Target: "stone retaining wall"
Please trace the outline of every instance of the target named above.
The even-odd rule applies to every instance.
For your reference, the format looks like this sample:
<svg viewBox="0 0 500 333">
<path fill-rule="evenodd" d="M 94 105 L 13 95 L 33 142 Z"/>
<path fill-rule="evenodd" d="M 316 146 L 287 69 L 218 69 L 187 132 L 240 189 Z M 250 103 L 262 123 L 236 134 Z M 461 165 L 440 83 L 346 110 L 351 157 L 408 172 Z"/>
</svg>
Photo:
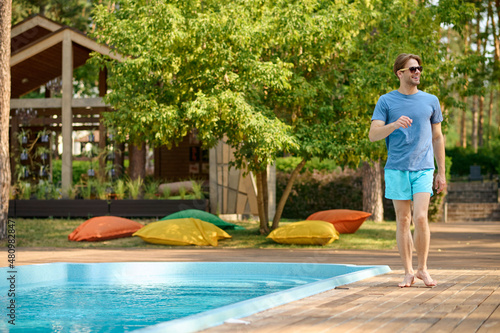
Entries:
<svg viewBox="0 0 500 333">
<path fill-rule="evenodd" d="M 452 222 L 495 221 L 500 221 L 500 203 L 445 203 L 447 214 L 446 222 Z"/>
<path fill-rule="evenodd" d="M 456 183 L 450 183 L 448 187 L 447 201 L 449 203 L 498 203 L 498 194 L 499 190 L 497 182 L 458 182 Z"/>
<path fill-rule="evenodd" d="M 500 221 L 500 200 L 499 187 L 497 182 L 458 182 L 449 184 L 445 207 L 445 222 L 461 222 L 484 221 Z"/>
</svg>

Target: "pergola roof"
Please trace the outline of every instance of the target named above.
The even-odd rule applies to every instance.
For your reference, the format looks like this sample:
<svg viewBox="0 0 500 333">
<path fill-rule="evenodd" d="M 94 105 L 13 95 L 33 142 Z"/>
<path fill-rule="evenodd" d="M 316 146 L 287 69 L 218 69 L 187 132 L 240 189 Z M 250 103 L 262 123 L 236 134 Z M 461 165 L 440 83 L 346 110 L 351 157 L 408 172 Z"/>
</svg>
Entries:
<svg viewBox="0 0 500 333">
<path fill-rule="evenodd" d="M 10 141 L 15 152 L 17 148 L 16 134 L 22 122 L 23 127 L 49 127 L 54 130 L 60 130 L 63 146 L 61 180 L 63 189 L 69 189 L 72 183 L 72 133 L 75 127 L 81 130 L 98 127 L 104 133 L 105 129 L 100 117 L 101 112 L 112 109 L 102 101 L 102 97 L 106 92 L 106 75 L 103 70 L 99 75 L 99 97 L 89 98 L 73 98 L 73 70 L 78 67 L 84 65 L 94 51 L 121 61 L 123 57 L 115 53 L 107 46 L 99 44 L 82 33 L 74 29 L 50 20 L 38 14 L 12 27 L 11 34 L 11 98 L 10 102 L 11 114 L 11 122 Z M 50 94 L 46 94 L 47 98 L 27 99 L 20 97 L 58 77 L 61 77 L 61 98 L 50 98 Z M 31 109 L 35 111 L 29 119 L 23 116 L 23 112 Z M 15 161 L 12 157 L 11 162 L 15 166 Z M 106 144 L 104 140 L 99 144 Z"/>
<path fill-rule="evenodd" d="M 99 44 L 81 32 L 50 20 L 38 14 L 12 27 L 11 38 L 11 71 L 12 87 L 11 98 L 17 98 L 62 75 L 62 43 L 67 34 L 72 41 L 73 59 L 73 69 L 83 65 L 89 58 L 91 52 L 95 51 L 121 61 L 122 57 L 115 53 L 107 46 Z"/>
</svg>

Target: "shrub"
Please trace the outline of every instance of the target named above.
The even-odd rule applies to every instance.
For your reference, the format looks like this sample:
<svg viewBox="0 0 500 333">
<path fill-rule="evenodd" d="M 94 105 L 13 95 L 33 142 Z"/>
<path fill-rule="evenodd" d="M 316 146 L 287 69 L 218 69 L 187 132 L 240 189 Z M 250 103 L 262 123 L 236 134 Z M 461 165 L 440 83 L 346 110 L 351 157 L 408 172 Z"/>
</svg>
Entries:
<svg viewBox="0 0 500 333">
<path fill-rule="evenodd" d="M 295 182 L 291 193 L 284 208 L 283 215 L 284 218 L 290 218 L 305 219 L 311 214 L 318 211 L 332 209 L 345 209 L 362 210 L 362 178 L 359 174 L 353 173 L 325 173 L 306 171 L 299 175 Z M 289 178 L 289 173 L 277 172 L 276 182 L 277 190 L 277 197 L 280 198 L 287 183 Z"/>
<path fill-rule="evenodd" d="M 283 218 L 304 219 L 314 212 L 332 209 L 342 209 L 363 210 L 363 197 L 362 176 L 360 172 L 351 171 L 342 172 L 338 171 L 329 173 L 316 171 L 306 171 L 298 176 L 283 211 Z M 442 209 L 445 196 L 444 192 L 432 196 L 429 208 L 429 221 L 435 222 L 440 220 L 442 215 Z M 277 171 L 276 182 L 276 186 L 277 198 L 280 198 L 287 184 L 290 174 L 285 172 L 281 172 Z M 384 212 L 384 219 L 390 221 L 395 220 L 395 214 L 392 200 L 383 198 Z M 446 176 L 449 181 L 450 175 L 450 170 L 453 166 L 451 157 L 446 156 Z"/>
<path fill-rule="evenodd" d="M 450 171 L 451 175 L 455 177 L 462 177 L 470 175 L 470 166 L 475 165 L 480 165 L 482 174 L 491 176 L 496 174 L 500 174 L 500 145 L 496 146 L 493 146 L 489 148 L 481 146 L 476 154 L 471 148 L 464 148 L 460 147 L 450 148 L 446 150 L 447 156 L 451 157 L 454 162 Z"/>
<path fill-rule="evenodd" d="M 312 172 L 315 170 L 325 172 L 330 172 L 334 171 L 339 168 L 334 161 L 330 160 L 321 160 L 318 158 L 313 158 L 312 160 L 308 161 L 302 170 L 302 174 L 306 171 Z M 299 157 L 293 157 L 288 157 L 278 158 L 276 161 L 276 170 L 287 173 L 291 173 L 294 169 L 300 162 L 302 159 Z"/>
<path fill-rule="evenodd" d="M 72 171 L 72 176 L 73 184 L 79 183 L 82 175 L 86 175 L 90 165 L 88 161 L 82 161 L 74 160 L 72 163 L 73 168 Z M 52 183 L 57 184 L 61 182 L 62 166 L 62 159 L 54 159 L 52 162 Z"/>
</svg>

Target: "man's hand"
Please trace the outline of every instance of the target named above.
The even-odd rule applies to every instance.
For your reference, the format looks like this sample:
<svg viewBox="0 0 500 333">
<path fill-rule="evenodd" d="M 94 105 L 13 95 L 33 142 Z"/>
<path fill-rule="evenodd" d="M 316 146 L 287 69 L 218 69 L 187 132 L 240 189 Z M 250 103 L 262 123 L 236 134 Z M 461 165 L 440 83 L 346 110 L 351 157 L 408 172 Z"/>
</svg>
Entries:
<svg viewBox="0 0 500 333">
<path fill-rule="evenodd" d="M 437 191 L 438 194 L 445 190 L 447 186 L 445 177 L 443 175 L 437 174 L 434 181 L 434 186 Z"/>
<path fill-rule="evenodd" d="M 410 118 L 406 116 L 401 116 L 400 118 L 393 123 L 396 127 L 396 129 L 403 128 L 407 128 L 411 126 L 413 120 Z"/>
<path fill-rule="evenodd" d="M 388 136 L 393 132 L 401 127 L 406 128 L 410 127 L 412 123 L 412 119 L 406 116 L 401 116 L 399 119 L 392 123 L 387 124 L 381 120 L 373 120 L 370 127 L 369 138 L 372 143 L 379 140 L 384 139 Z"/>
</svg>

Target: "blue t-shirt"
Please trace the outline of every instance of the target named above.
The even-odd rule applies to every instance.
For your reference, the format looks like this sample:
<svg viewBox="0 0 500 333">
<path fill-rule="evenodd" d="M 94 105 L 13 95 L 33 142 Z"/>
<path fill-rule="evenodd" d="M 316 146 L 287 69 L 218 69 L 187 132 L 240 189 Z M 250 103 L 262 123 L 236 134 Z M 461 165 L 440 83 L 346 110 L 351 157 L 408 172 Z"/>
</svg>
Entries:
<svg viewBox="0 0 500 333">
<path fill-rule="evenodd" d="M 410 127 L 397 129 L 386 138 L 386 144 L 388 151 L 388 156 L 385 168 L 406 171 L 416 171 L 430 169 L 434 169 L 434 156 L 432 142 L 432 124 L 441 123 L 443 118 L 438 98 L 434 95 L 419 91 L 415 94 L 411 95 L 404 95 L 396 90 L 388 93 L 380 97 L 375 108 L 372 120 L 380 120 L 385 122 L 385 124 L 393 123 L 403 115 L 412 119 L 413 121 Z"/>
</svg>

